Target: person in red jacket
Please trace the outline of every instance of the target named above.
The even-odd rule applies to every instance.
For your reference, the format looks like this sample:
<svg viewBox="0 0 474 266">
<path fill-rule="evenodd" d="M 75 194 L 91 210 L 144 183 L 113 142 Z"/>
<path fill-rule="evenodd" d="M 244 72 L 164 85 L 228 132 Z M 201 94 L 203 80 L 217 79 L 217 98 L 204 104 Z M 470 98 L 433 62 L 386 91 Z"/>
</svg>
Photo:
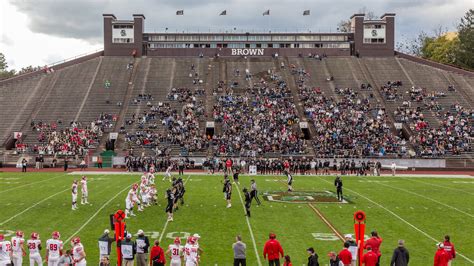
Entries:
<svg viewBox="0 0 474 266">
<path fill-rule="evenodd" d="M 437 246 L 438 248 L 435 254 L 434 259 L 434 266 L 448 266 L 449 258 L 449 254 L 445 251 L 443 243 L 438 243 Z"/>
<path fill-rule="evenodd" d="M 166 260 L 165 256 L 164 251 L 159 245 L 159 241 L 157 240 L 155 240 L 154 245 L 151 250 L 150 255 L 150 265 L 153 266 L 163 266 L 166 264 Z"/>
<path fill-rule="evenodd" d="M 284 252 L 278 240 L 276 240 L 276 236 L 274 233 L 270 233 L 269 236 L 269 240 L 265 243 L 263 253 L 265 261 L 268 257 L 269 266 L 280 266 L 280 257 L 284 257 Z"/>
<path fill-rule="evenodd" d="M 339 255 L 340 260 L 343 264 L 345 266 L 350 266 L 352 261 L 352 254 L 348 249 L 350 245 L 348 242 L 345 242 L 344 245 L 344 249 L 340 251 L 338 257 Z"/>
<path fill-rule="evenodd" d="M 363 255 L 361 261 L 365 266 L 376 266 L 379 262 L 379 256 L 373 251 L 371 246 L 370 245 L 366 245 L 365 249 L 366 248 L 368 252 Z"/>
<path fill-rule="evenodd" d="M 377 231 L 375 231 L 375 230 L 371 232 L 371 238 L 366 241 L 365 244 L 364 249 L 367 249 L 367 246 L 371 246 L 372 250 L 378 257 L 378 261 L 376 265 L 377 266 L 381 265 L 380 264 L 380 256 L 381 258 L 380 246 L 382 242 L 383 241 L 381 237 L 379 237 Z"/>
<path fill-rule="evenodd" d="M 444 249 L 448 255 L 449 259 L 448 266 L 452 266 L 451 265 L 452 260 L 456 257 L 456 254 L 455 249 L 453 243 L 450 242 L 450 237 L 449 235 L 445 235 L 444 242 L 443 241 Z"/>
<path fill-rule="evenodd" d="M 225 173 L 228 175 L 232 175 L 233 173 L 232 169 L 233 163 L 233 161 L 229 158 L 228 158 L 225 163 L 226 169 L 225 168 Z"/>
</svg>

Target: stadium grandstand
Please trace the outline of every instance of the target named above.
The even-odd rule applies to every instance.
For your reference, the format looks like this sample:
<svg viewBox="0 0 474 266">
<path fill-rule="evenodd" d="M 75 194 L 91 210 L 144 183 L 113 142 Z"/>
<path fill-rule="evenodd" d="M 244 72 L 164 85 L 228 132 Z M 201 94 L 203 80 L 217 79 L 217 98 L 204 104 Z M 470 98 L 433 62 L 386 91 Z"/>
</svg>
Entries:
<svg viewBox="0 0 474 266">
<path fill-rule="evenodd" d="M 473 165 L 474 73 L 396 52 L 394 48 L 395 14 L 387 13 L 377 19 L 367 20 L 363 13 L 351 16 L 351 31 L 347 33 L 279 33 L 275 32 L 219 33 L 144 33 L 145 15 L 135 13 L 132 20 L 119 20 L 112 14 L 104 14 L 104 50 L 36 71 L 0 81 L 1 107 L 0 141 L 3 165 L 16 164 L 25 156 L 31 163 L 39 153 L 48 161 L 67 157 L 85 161 L 93 166 L 98 156 L 112 150 L 113 158 L 105 155 L 115 167 L 124 166 L 124 156 L 189 157 L 199 165 L 209 157 L 324 158 L 369 158 L 398 161 L 400 165 L 423 168 L 438 167 L 455 168 Z"/>
</svg>

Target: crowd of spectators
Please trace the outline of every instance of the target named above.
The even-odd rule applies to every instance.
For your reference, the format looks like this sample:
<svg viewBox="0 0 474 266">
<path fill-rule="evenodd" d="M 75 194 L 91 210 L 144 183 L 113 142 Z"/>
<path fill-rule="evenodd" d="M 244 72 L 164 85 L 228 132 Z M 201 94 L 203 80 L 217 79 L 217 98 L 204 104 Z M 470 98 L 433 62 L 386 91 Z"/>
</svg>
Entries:
<svg viewBox="0 0 474 266">
<path fill-rule="evenodd" d="M 296 70 L 300 99 L 303 104 L 305 116 L 312 122 L 315 128 L 313 139 L 313 143 L 317 156 L 322 157 L 331 157 L 382 156 L 389 154 L 401 155 L 407 152 L 406 144 L 404 140 L 392 132 L 385 109 L 382 107 L 372 105 L 370 99 L 359 97 L 358 93 L 355 89 L 349 88 L 336 88 L 335 92 L 339 96 L 339 100 L 325 96 L 321 89 L 307 86 L 306 83 L 311 77 L 303 70 Z M 394 82 L 392 86 L 398 86 L 398 82 Z M 391 83 L 387 83 L 390 88 Z"/>
<path fill-rule="evenodd" d="M 216 103 L 213 110 L 214 121 L 220 124 L 222 128 L 222 133 L 213 136 L 212 141 L 214 148 L 215 154 L 225 155 L 232 154 L 239 154 L 242 156 L 258 156 L 266 153 L 297 154 L 305 153 L 306 143 L 297 132 L 296 128 L 299 121 L 295 105 L 291 97 L 291 93 L 285 81 L 279 76 L 271 72 L 266 78 L 262 78 L 256 83 L 246 89 L 244 93 L 238 95 L 225 93 L 224 95 L 216 96 Z"/>
</svg>

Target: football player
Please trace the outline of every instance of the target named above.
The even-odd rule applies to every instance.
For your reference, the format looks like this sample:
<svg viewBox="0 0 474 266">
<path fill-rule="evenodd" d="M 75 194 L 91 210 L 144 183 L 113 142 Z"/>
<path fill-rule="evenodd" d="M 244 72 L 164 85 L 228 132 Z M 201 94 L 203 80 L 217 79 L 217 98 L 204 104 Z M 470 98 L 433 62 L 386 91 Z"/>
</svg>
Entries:
<svg viewBox="0 0 474 266">
<path fill-rule="evenodd" d="M 225 198 L 227 202 L 227 208 L 231 208 L 231 200 L 232 188 L 232 184 L 228 178 L 226 177 L 224 182 L 224 186 L 223 190 L 225 197 Z"/>
<path fill-rule="evenodd" d="M 148 192 L 148 196 L 149 204 L 152 204 L 157 205 L 157 193 L 156 186 L 153 184 L 152 184 L 149 189 Z"/>
<path fill-rule="evenodd" d="M 81 193 L 82 191 L 81 203 L 82 205 L 86 204 L 90 204 L 88 202 L 88 193 L 87 182 L 87 178 L 86 176 L 82 176 L 81 183 Z"/>
<path fill-rule="evenodd" d="M 185 265 L 188 266 L 197 266 L 199 263 L 199 256 L 198 251 L 199 253 L 199 248 L 196 244 L 196 238 L 194 237 L 190 237 L 189 239 L 189 243 L 186 244 L 185 249 Z"/>
<path fill-rule="evenodd" d="M 180 266 L 182 265 L 182 261 L 183 253 L 182 255 L 183 249 L 183 248 L 181 245 L 181 239 L 178 237 L 176 237 L 174 241 L 174 244 L 170 244 L 167 251 L 166 251 L 165 255 L 169 255 L 171 259 L 171 261 L 170 266 Z"/>
<path fill-rule="evenodd" d="M 149 195 L 148 190 L 149 190 L 147 186 L 147 179 L 145 178 L 146 179 L 142 179 L 142 181 L 140 185 L 140 195 L 142 203 L 142 206 L 145 207 L 149 206 L 148 195 Z"/>
<path fill-rule="evenodd" d="M 40 254 L 40 250 L 42 249 L 41 245 L 41 241 L 38 233 L 34 232 L 31 235 L 31 239 L 27 240 L 27 244 L 29 251 L 30 266 L 36 265 L 35 264 L 35 263 L 40 266 L 42 266 L 42 259 Z"/>
<path fill-rule="evenodd" d="M 289 171 L 284 172 L 286 173 L 287 178 L 288 192 L 292 192 L 293 191 L 292 184 L 293 182 L 293 178 Z"/>
<path fill-rule="evenodd" d="M 83 245 L 81 244 L 80 239 L 79 237 L 75 237 L 72 239 L 73 251 L 73 261 L 75 266 L 86 266 L 86 256 Z"/>
<path fill-rule="evenodd" d="M 174 198 L 174 194 L 172 190 L 171 189 L 167 189 L 165 196 L 165 197 L 167 200 L 167 205 L 165 211 L 168 215 L 168 221 L 173 221 L 173 212 Z"/>
<path fill-rule="evenodd" d="M 125 212 L 126 214 L 126 218 L 128 218 L 130 214 L 130 216 L 136 216 L 133 212 L 133 208 L 136 202 L 139 205 L 138 210 L 141 211 L 141 207 L 137 195 L 138 184 L 134 183 L 129 191 L 126 198 L 126 208 Z"/>
<path fill-rule="evenodd" d="M 24 233 L 21 231 L 16 231 L 16 236 L 12 237 L 12 260 L 14 265 L 22 265 L 23 258 L 26 254 L 26 252 L 24 248 Z"/>
<path fill-rule="evenodd" d="M 78 188 L 78 184 L 77 180 L 74 180 L 72 186 L 72 210 L 76 210 L 77 208 L 77 202 Z"/>
<path fill-rule="evenodd" d="M 150 171 L 150 174 L 149 172 L 147 177 L 148 179 L 148 184 L 152 185 L 155 184 L 155 177 L 153 173 L 153 172 Z"/>
<path fill-rule="evenodd" d="M 173 168 L 173 166 L 171 163 L 170 165 L 167 169 L 164 176 L 162 181 L 164 181 L 167 177 L 170 182 L 172 181 L 171 176 L 171 172 Z"/>
<path fill-rule="evenodd" d="M 60 234 L 57 230 L 52 233 L 52 238 L 46 241 L 46 255 L 48 266 L 58 266 L 59 264 L 59 260 L 63 252 L 63 243 L 60 239 Z"/>
<path fill-rule="evenodd" d="M 0 265 L 10 265 L 11 262 L 12 248 L 11 242 L 5 239 L 4 234 L 0 234 Z"/>
</svg>

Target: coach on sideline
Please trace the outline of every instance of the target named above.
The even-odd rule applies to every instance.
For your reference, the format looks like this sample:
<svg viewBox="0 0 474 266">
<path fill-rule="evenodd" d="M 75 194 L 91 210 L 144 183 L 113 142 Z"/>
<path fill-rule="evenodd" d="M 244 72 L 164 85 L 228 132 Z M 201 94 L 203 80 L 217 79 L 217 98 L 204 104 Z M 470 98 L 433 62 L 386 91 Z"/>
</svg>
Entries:
<svg viewBox="0 0 474 266">
<path fill-rule="evenodd" d="M 148 237 L 144 235 L 144 234 L 143 230 L 139 229 L 137 233 L 138 236 L 136 240 L 136 244 L 137 262 L 137 266 L 147 266 L 148 264 L 148 252 L 149 246 L 150 246 Z"/>
<path fill-rule="evenodd" d="M 278 240 L 276 240 L 276 236 L 274 233 L 270 233 L 269 236 L 269 240 L 265 243 L 263 252 L 264 258 L 264 260 L 268 258 L 269 266 L 279 266 L 280 264 L 280 256 L 284 258 L 284 252 Z"/>
</svg>

